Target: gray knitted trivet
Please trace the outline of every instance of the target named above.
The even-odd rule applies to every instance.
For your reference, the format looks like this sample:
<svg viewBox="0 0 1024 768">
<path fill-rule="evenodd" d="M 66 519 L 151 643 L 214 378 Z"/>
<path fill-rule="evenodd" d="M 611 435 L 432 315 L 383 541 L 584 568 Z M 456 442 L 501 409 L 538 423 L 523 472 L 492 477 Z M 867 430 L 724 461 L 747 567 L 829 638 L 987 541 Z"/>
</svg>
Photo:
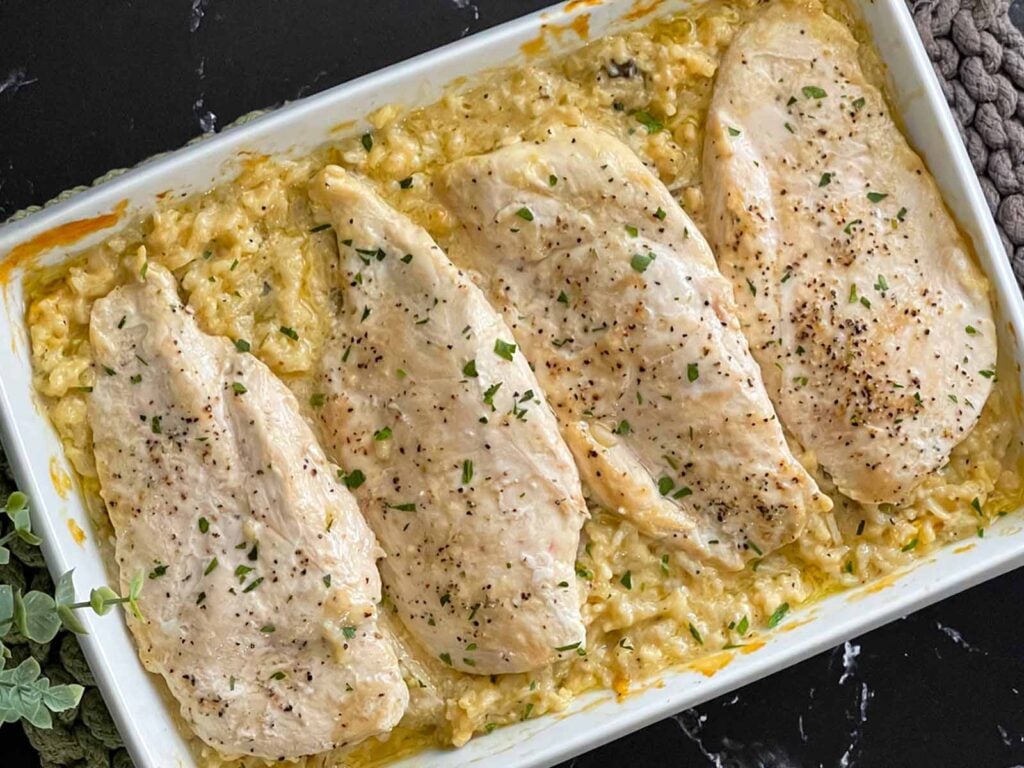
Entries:
<svg viewBox="0 0 1024 768">
<path fill-rule="evenodd" d="M 1009 22 L 1009 0 L 907 0 L 957 122 L 1019 282 L 1024 286 L 1024 125 L 1024 36 Z M 40 752 L 44 768 L 63 766 L 131 768 L 131 763 L 96 688 L 74 637 L 63 632 L 47 647 L 25 642 L 12 645 L 16 662 L 27 655 L 36 656 L 55 683 L 76 681 L 89 687 L 78 709 L 57 717 L 52 732 L 24 726 L 34 747 Z M 52 585 L 36 549 L 15 548 L 16 557 L 8 567 L 0 567 L 0 581 L 52 591 Z M 5 460 L 0 455 L 0 491 L 5 496 L 12 483 Z"/>
<path fill-rule="evenodd" d="M 920 35 L 939 78 L 948 103 L 954 114 L 989 206 L 999 226 L 1001 237 L 1019 283 L 1024 284 L 1024 124 L 1024 36 L 1009 20 L 1009 0 L 908 0 Z"/>
</svg>

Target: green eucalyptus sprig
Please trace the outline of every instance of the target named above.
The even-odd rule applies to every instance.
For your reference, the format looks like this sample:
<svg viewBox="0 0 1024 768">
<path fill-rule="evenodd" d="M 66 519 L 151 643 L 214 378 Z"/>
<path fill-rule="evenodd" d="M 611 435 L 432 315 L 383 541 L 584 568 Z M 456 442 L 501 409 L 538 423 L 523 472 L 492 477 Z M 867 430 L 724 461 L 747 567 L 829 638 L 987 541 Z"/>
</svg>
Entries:
<svg viewBox="0 0 1024 768">
<path fill-rule="evenodd" d="M 12 654 L 1 640 L 14 630 L 29 640 L 41 644 L 50 642 L 62 627 L 76 634 L 88 634 L 74 611 L 88 608 L 101 617 L 117 605 L 123 605 L 138 618 L 142 618 L 137 601 L 144 583 L 141 572 L 131 580 L 128 595 L 123 597 L 107 586 L 92 589 L 88 601 L 76 602 L 72 570 L 59 577 L 53 596 L 35 590 L 22 594 L 21 590 L 5 584 L 0 584 L 0 723 L 14 722 L 23 719 L 39 729 L 52 727 L 51 714 L 68 710 L 78 705 L 84 689 L 78 684 L 53 685 L 42 675 L 38 662 L 30 657 L 13 669 L 5 666 Z M 19 491 L 8 496 L 4 511 L 14 527 L 11 532 L 0 538 L 0 566 L 10 561 L 10 550 L 4 545 L 15 537 L 32 546 L 38 546 L 42 540 L 32 532 L 27 496 Z"/>
</svg>

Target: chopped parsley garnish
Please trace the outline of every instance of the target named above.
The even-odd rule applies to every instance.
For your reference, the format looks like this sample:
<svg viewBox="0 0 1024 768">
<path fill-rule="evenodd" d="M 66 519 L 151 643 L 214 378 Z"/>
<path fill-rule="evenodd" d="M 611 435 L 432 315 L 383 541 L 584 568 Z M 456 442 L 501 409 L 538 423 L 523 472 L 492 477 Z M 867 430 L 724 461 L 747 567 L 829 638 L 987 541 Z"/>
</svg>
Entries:
<svg viewBox="0 0 1024 768">
<path fill-rule="evenodd" d="M 493 408 L 494 397 L 502 385 L 502 381 L 497 383 L 493 384 L 484 392 L 483 402 Z"/>
<path fill-rule="evenodd" d="M 267 634 L 273 633 L 276 631 L 276 627 L 272 624 L 268 624 L 261 626 L 259 632 Z"/>
<path fill-rule="evenodd" d="M 332 227 L 331 223 L 325 223 L 313 227 L 308 230 L 311 233 L 315 233 L 323 231 Z"/>
<path fill-rule="evenodd" d="M 343 634 L 346 639 L 353 639 L 356 635 L 356 626 L 344 626 L 342 629 Z"/>
<path fill-rule="evenodd" d="M 564 291 L 560 291 L 560 292 L 557 298 L 557 302 L 566 305 L 570 303 L 569 297 Z"/>
<path fill-rule="evenodd" d="M 152 417 L 150 421 L 151 425 L 151 429 L 154 434 L 162 434 L 161 416 L 157 415 Z"/>
<path fill-rule="evenodd" d="M 534 220 L 534 216 L 532 212 L 528 207 L 522 207 L 516 211 L 516 216 L 526 221 L 530 222 Z"/>
<path fill-rule="evenodd" d="M 462 371 L 463 375 L 472 378 L 478 377 L 478 372 L 477 372 L 475 359 L 469 361 L 463 366 Z"/>
<path fill-rule="evenodd" d="M 646 128 L 648 134 L 654 134 L 664 129 L 664 124 L 658 120 L 645 110 L 639 110 L 633 113 L 634 118 Z"/>
<path fill-rule="evenodd" d="M 879 274 L 876 282 L 874 286 L 875 290 L 880 292 L 884 292 L 890 288 L 884 276 Z"/>
<path fill-rule="evenodd" d="M 377 430 L 373 434 L 373 439 L 376 441 L 384 441 L 390 439 L 392 436 L 392 429 L 388 425 Z"/>
<path fill-rule="evenodd" d="M 659 492 L 664 496 L 670 493 L 673 489 L 675 485 L 673 480 L 666 476 L 662 476 L 657 483 Z"/>
<path fill-rule="evenodd" d="M 626 420 L 621 420 L 612 431 L 614 434 L 621 435 L 628 435 L 631 431 L 631 427 L 630 423 Z"/>
<path fill-rule="evenodd" d="M 471 482 L 474 474 L 474 466 L 472 460 L 467 459 L 463 461 L 462 468 L 462 484 L 467 485 Z"/>
<path fill-rule="evenodd" d="M 400 259 L 403 263 L 408 264 L 413 260 L 413 256 L 410 252 L 410 254 L 407 254 Z"/>
<path fill-rule="evenodd" d="M 982 514 L 982 507 L 980 501 L 978 497 L 974 497 L 971 502 L 971 506 L 979 515 Z"/>
<path fill-rule="evenodd" d="M 624 228 L 628 235 L 634 238 L 638 236 L 638 228 L 635 226 L 626 224 Z"/>
<path fill-rule="evenodd" d="M 965 329 L 966 333 L 973 336 L 978 334 L 978 332 L 976 328 L 970 325 L 967 325 Z"/>
<path fill-rule="evenodd" d="M 263 582 L 264 578 L 262 577 L 258 577 L 243 589 L 243 593 L 248 593 L 256 589 Z"/>
<path fill-rule="evenodd" d="M 859 97 L 852 102 L 852 106 L 853 106 L 855 110 L 860 110 L 865 104 L 865 100 L 863 97 Z"/>
<path fill-rule="evenodd" d="M 745 614 L 741 619 L 736 626 L 736 632 L 742 636 L 746 634 L 749 628 L 749 622 L 748 618 Z"/>
<path fill-rule="evenodd" d="M 834 174 L 826 172 L 821 175 L 818 185 L 820 187 L 824 187 L 830 184 L 833 178 Z"/>
<path fill-rule="evenodd" d="M 986 378 L 991 379 L 995 379 L 996 375 L 994 368 L 991 368 L 979 371 L 980 375 Z"/>
<path fill-rule="evenodd" d="M 208 575 L 214 570 L 218 567 L 219 561 L 217 557 L 214 557 L 207 566 L 204 571 L 204 575 Z"/>
<path fill-rule="evenodd" d="M 312 408 L 319 408 L 323 407 L 325 403 L 326 397 L 324 393 L 313 393 L 309 399 L 309 403 Z"/>
<path fill-rule="evenodd" d="M 237 339 L 234 341 L 234 345 L 237 351 L 241 353 L 245 353 L 250 352 L 251 348 L 250 344 L 247 340 L 243 339 Z"/>
<path fill-rule="evenodd" d="M 656 219 L 663 220 L 667 217 L 667 213 L 665 210 L 660 207 L 659 206 L 654 215 Z"/>
<path fill-rule="evenodd" d="M 451 657 L 449 653 L 445 652 L 440 654 L 439 657 L 446 665 L 451 666 L 453 665 Z"/>
<path fill-rule="evenodd" d="M 774 628 L 779 624 L 788 612 L 790 608 L 788 602 L 784 602 L 776 608 L 776 609 L 768 619 L 768 628 Z"/>
<path fill-rule="evenodd" d="M 888 193 L 868 192 L 867 195 L 868 200 L 873 203 L 877 203 L 883 200 L 888 197 Z"/>
<path fill-rule="evenodd" d="M 339 473 L 340 478 L 349 489 L 355 489 L 361 486 L 365 481 L 365 475 L 360 469 L 353 469 L 350 473 L 342 475 L 341 469 Z"/>
<path fill-rule="evenodd" d="M 688 381 L 692 383 L 699 378 L 699 374 L 698 363 L 694 363 L 687 364 L 687 377 Z"/>
<path fill-rule="evenodd" d="M 235 382 L 232 384 L 232 388 L 235 394 L 244 394 L 248 391 L 246 387 L 240 382 Z"/>
<path fill-rule="evenodd" d="M 323 576 L 322 580 L 326 588 L 330 588 L 332 583 L 332 578 L 331 574 L 326 574 L 328 575 Z"/>
<path fill-rule="evenodd" d="M 663 573 L 667 575 L 669 572 L 669 562 L 670 562 L 668 554 L 662 554 L 660 561 L 660 566 Z"/>
<path fill-rule="evenodd" d="M 703 640 L 700 633 L 691 621 L 689 624 L 689 631 L 691 635 L 696 641 L 698 644 L 703 645 Z"/>
<path fill-rule="evenodd" d="M 728 130 L 729 135 L 734 137 L 740 135 L 741 131 L 731 126 L 729 126 L 727 130 Z"/>
<path fill-rule="evenodd" d="M 201 533 L 206 534 L 209 530 L 210 525 L 208 520 L 204 517 L 200 517 L 198 520 L 198 529 Z"/>
<path fill-rule="evenodd" d="M 693 493 L 691 489 L 687 486 L 683 486 L 673 493 L 672 498 L 677 499 L 685 498 Z"/>
<path fill-rule="evenodd" d="M 556 185 L 558 181 L 558 177 L 553 174 L 548 176 L 548 184 L 552 187 Z"/>
<path fill-rule="evenodd" d="M 162 577 L 167 571 L 169 566 L 165 564 L 158 564 L 148 575 L 149 579 L 153 580 Z"/>
<path fill-rule="evenodd" d="M 630 264 L 633 270 L 639 273 L 645 272 L 646 270 L 655 259 L 656 255 L 649 251 L 647 254 L 642 254 L 638 253 L 633 255 L 631 259 Z"/>
<path fill-rule="evenodd" d="M 516 344 L 507 342 L 500 339 L 496 339 L 494 347 L 494 351 L 498 356 L 510 361 L 512 360 L 517 347 Z"/>
<path fill-rule="evenodd" d="M 279 680 L 283 680 L 286 676 L 285 672 L 281 671 L 277 671 L 271 675 L 271 679 L 279 681 Z"/>
<path fill-rule="evenodd" d="M 299 335 L 293 328 L 286 326 L 281 326 L 279 329 L 280 333 L 295 341 L 299 340 Z"/>
<path fill-rule="evenodd" d="M 813 86 L 804 86 L 801 90 L 805 98 L 810 99 L 824 99 L 827 95 L 826 91 L 819 87 L 811 85 Z"/>
<path fill-rule="evenodd" d="M 907 552 L 911 551 L 917 547 L 919 542 L 919 540 L 916 536 L 901 548 L 901 552 Z"/>
<path fill-rule="evenodd" d="M 795 130 L 793 127 L 789 122 L 784 122 L 784 126 L 788 132 L 795 134 Z"/>
<path fill-rule="evenodd" d="M 140 270 L 140 275 L 141 279 L 145 280 L 148 270 L 149 262 L 147 258 L 144 262 Z"/>
<path fill-rule="evenodd" d="M 896 217 L 899 221 L 903 222 L 908 211 L 905 207 L 901 207 L 899 211 L 897 212 Z"/>
<path fill-rule="evenodd" d="M 372 148 L 374 143 L 373 137 L 371 133 L 367 132 L 362 135 L 361 140 L 362 145 L 368 153 Z"/>
<path fill-rule="evenodd" d="M 620 579 L 620 583 L 627 589 L 630 590 L 632 589 L 632 582 L 631 571 L 627 570 Z"/>
<path fill-rule="evenodd" d="M 413 178 L 411 176 L 403 179 L 399 181 L 400 188 L 404 189 L 408 189 L 412 186 L 413 182 Z"/>
<path fill-rule="evenodd" d="M 757 297 L 757 291 L 756 287 L 750 279 L 746 277 L 746 282 L 749 290 L 752 296 Z"/>
<path fill-rule="evenodd" d="M 557 652 L 565 652 L 577 649 L 582 643 L 578 641 L 578 642 L 571 644 L 554 648 Z"/>
<path fill-rule="evenodd" d="M 109 367 L 105 366 L 103 366 L 104 373 L 108 376 L 115 376 L 117 372 L 113 369 Z"/>
<path fill-rule="evenodd" d="M 847 224 L 843 231 L 848 235 L 852 234 L 853 227 L 863 224 L 861 219 L 854 219 Z"/>
<path fill-rule="evenodd" d="M 416 508 L 415 502 L 408 502 L 410 503 L 393 504 L 389 504 L 385 505 L 390 509 L 393 509 L 397 511 L 410 512 L 414 512 Z"/>
</svg>

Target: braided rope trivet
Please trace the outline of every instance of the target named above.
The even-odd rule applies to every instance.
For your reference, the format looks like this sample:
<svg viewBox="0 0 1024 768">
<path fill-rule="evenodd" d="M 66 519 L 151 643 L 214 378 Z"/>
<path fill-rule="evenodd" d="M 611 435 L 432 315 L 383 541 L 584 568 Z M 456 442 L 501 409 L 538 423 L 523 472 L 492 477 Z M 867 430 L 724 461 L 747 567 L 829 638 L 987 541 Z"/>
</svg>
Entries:
<svg viewBox="0 0 1024 768">
<path fill-rule="evenodd" d="M 939 78 L 948 103 L 954 114 L 989 206 L 999 226 L 1001 236 L 1018 281 L 1024 286 L 1024 124 L 1024 95 L 1024 37 L 1009 19 L 1009 0 L 908 0 L 920 35 Z"/>
<path fill-rule="evenodd" d="M 1024 284 L 1024 124 L 1024 36 L 1008 20 L 1009 0 L 907 0 L 924 44 L 933 63 L 999 229 L 1019 283 Z M 78 708 L 56 716 L 53 730 L 43 731 L 23 724 L 30 741 L 40 755 L 43 768 L 132 768 L 132 764 L 102 700 L 75 637 L 63 631 L 49 644 L 43 645 L 7 637 L 16 663 L 31 655 L 36 658 L 53 682 L 77 682 L 88 688 Z M 52 592 L 53 586 L 38 550 L 20 545 L 16 538 L 10 546 L 14 555 L 9 566 L 0 566 L 0 582 Z M 6 461 L 0 456 L 0 499 L 14 488 Z"/>
</svg>

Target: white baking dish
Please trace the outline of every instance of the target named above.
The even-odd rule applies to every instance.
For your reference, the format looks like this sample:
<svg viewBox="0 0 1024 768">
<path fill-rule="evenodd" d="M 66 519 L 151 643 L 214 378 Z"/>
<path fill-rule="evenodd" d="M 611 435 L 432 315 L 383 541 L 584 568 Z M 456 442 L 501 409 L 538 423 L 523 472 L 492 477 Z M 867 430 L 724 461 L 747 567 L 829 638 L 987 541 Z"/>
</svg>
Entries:
<svg viewBox="0 0 1024 768">
<path fill-rule="evenodd" d="M 1024 531 L 1011 514 L 971 546 L 943 549 L 896 579 L 835 596 L 796 613 L 756 653 L 738 654 L 712 677 L 688 670 L 666 672 L 645 689 L 619 701 L 611 691 L 580 697 L 568 712 L 503 728 L 460 749 L 429 755 L 431 765 L 448 767 L 474 765 L 518 767 L 550 765 L 773 672 L 838 643 L 1024 563 Z M 432 101 L 451 80 L 516 59 L 522 45 L 544 34 L 550 50 L 579 44 L 574 34 L 551 34 L 550 29 L 588 13 L 591 35 L 599 35 L 651 3 L 610 0 L 606 3 L 579 2 L 537 13 L 295 103 L 249 123 L 159 159 L 26 218 L 0 228 L 0 255 L 63 225 L 112 213 L 125 200 L 121 221 L 152 207 L 159 193 L 190 194 L 233 176 L 241 153 L 302 153 L 330 139 L 332 127 L 392 101 L 409 105 Z M 1024 360 L 1018 329 L 1024 329 L 1024 307 L 982 194 L 903 0 L 859 0 L 858 4 L 890 73 L 893 97 L 913 144 L 924 156 L 958 222 L 972 240 L 983 267 L 996 286 L 1002 359 Z M 0 372 L 3 443 L 19 484 L 32 497 L 34 524 L 43 535 L 46 558 L 54 574 L 74 567 L 80 589 L 107 581 L 99 550 L 78 495 L 62 489 L 61 478 L 72 475 L 56 435 L 34 400 L 19 268 L 15 266 L 4 290 L 4 313 L 0 320 L 0 349 L 10 350 Z M 115 617 L 81 616 L 90 632 L 83 647 L 115 720 L 138 768 L 190 767 L 195 763 L 153 678 L 143 671 L 124 624 Z M 116 231 L 116 217 L 110 217 L 105 228 L 73 244 L 49 249 L 41 258 L 51 263 Z M 70 520 L 88 533 L 84 542 L 76 543 Z M 663 3 L 654 13 L 670 12 L 683 3 Z M 423 755 L 405 760 L 404 765 L 423 764 Z"/>
</svg>

